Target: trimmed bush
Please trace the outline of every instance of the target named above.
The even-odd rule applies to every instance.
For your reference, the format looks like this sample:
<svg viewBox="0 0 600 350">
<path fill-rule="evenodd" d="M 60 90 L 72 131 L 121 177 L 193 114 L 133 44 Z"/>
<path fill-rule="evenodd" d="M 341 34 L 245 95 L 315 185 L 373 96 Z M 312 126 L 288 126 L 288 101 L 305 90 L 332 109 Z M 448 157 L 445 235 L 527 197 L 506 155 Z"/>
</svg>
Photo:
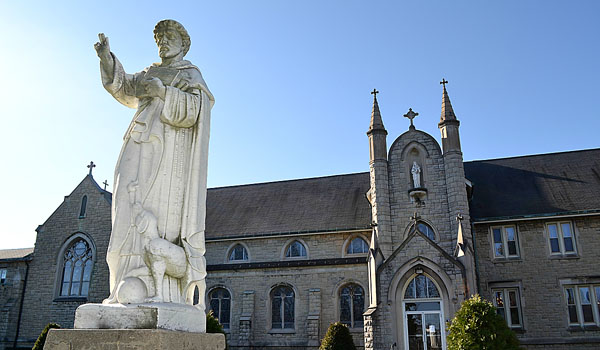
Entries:
<svg viewBox="0 0 600 350">
<path fill-rule="evenodd" d="M 448 328 L 449 332 L 447 340 L 447 350 L 514 350 L 521 349 L 515 334 L 507 325 L 504 319 L 496 313 L 496 309 L 491 302 L 483 299 L 478 295 L 474 295 L 469 299 L 463 302 L 460 309 L 455 316 Z"/>
<path fill-rule="evenodd" d="M 339 322 L 337 322 L 330 325 L 326 334 L 321 343 L 320 350 L 356 350 L 352 337 L 348 328 L 346 325 Z"/>
<path fill-rule="evenodd" d="M 221 333 L 225 335 L 225 332 L 223 327 L 218 320 L 213 314 L 213 313 L 212 309 L 206 315 L 206 333 Z M 228 349 L 227 340 L 226 341 L 226 345 L 225 349 Z"/>
<path fill-rule="evenodd" d="M 54 328 L 58 329 L 61 328 L 59 324 L 53 323 L 48 323 L 41 333 L 35 343 L 32 349 L 33 350 L 43 350 L 47 336 L 48 333 L 50 329 Z"/>
</svg>

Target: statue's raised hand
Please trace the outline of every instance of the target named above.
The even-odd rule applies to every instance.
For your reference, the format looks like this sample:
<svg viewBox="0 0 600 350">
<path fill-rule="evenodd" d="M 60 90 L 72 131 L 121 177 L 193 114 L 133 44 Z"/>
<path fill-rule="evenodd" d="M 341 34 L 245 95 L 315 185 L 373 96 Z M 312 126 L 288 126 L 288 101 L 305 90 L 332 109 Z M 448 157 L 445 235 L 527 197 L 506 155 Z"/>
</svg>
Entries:
<svg viewBox="0 0 600 350">
<path fill-rule="evenodd" d="M 96 51 L 98 56 L 101 60 L 110 58 L 110 47 L 108 38 L 103 34 L 105 33 L 99 33 L 98 35 L 99 41 L 93 45 Z"/>
</svg>

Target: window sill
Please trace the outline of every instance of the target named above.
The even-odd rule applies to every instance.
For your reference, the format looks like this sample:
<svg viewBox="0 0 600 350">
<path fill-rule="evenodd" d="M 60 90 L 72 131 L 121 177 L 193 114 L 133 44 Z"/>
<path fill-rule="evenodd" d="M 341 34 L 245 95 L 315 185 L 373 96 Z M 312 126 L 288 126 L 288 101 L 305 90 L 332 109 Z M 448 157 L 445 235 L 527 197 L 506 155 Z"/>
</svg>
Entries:
<svg viewBox="0 0 600 350">
<path fill-rule="evenodd" d="M 492 263 L 504 263 L 517 262 L 521 262 L 523 261 L 521 257 L 520 256 L 518 257 L 494 257 L 492 261 L 494 262 Z"/>
<path fill-rule="evenodd" d="M 368 255 L 368 253 L 346 253 L 342 255 L 343 258 L 350 257 L 367 257 Z"/>
<path fill-rule="evenodd" d="M 296 330 L 294 329 L 272 329 L 267 332 L 270 334 L 292 334 L 296 333 Z"/>
<path fill-rule="evenodd" d="M 89 299 L 87 297 L 83 297 L 79 296 L 78 297 L 72 296 L 70 297 L 58 297 L 54 298 L 53 302 L 85 302 Z"/>
<path fill-rule="evenodd" d="M 239 264 L 248 263 L 251 261 L 248 259 L 244 260 L 228 260 L 224 263 L 227 264 Z"/>
<path fill-rule="evenodd" d="M 578 259 L 580 258 L 578 254 L 574 253 L 570 253 L 568 254 L 553 254 L 549 256 L 549 259 L 554 260 L 561 260 L 566 259 L 564 260 L 574 259 Z"/>
<path fill-rule="evenodd" d="M 600 330 L 600 327 L 596 325 L 590 325 L 592 324 L 588 325 L 582 325 L 584 326 L 578 325 L 570 325 L 567 329 L 567 331 L 572 332 L 577 332 L 592 331 L 596 331 Z"/>
<path fill-rule="evenodd" d="M 526 332 L 526 330 L 522 328 L 518 327 L 520 328 L 510 328 L 511 330 L 517 334 L 525 334 Z"/>
<path fill-rule="evenodd" d="M 284 257 L 281 259 L 282 261 L 299 260 L 308 260 L 308 257 L 306 256 L 302 256 L 304 257 Z"/>
</svg>

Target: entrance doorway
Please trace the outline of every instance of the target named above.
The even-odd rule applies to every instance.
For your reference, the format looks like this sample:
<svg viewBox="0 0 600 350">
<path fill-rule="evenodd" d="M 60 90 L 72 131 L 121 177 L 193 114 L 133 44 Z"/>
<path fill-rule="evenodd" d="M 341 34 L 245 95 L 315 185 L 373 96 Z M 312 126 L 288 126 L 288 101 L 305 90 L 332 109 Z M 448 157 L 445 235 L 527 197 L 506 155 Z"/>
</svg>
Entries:
<svg viewBox="0 0 600 350">
<path fill-rule="evenodd" d="M 408 350 L 441 350 L 445 349 L 445 328 L 443 315 L 442 300 L 438 288 L 431 278 L 424 274 L 415 275 L 407 285 L 402 303 L 405 342 Z"/>
</svg>

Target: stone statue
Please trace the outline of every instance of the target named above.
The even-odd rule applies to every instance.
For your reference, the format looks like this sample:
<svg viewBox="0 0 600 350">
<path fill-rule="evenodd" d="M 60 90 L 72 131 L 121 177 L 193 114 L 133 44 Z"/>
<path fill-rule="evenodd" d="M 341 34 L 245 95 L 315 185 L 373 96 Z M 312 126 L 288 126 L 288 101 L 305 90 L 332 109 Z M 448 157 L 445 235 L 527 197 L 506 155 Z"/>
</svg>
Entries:
<svg viewBox="0 0 600 350">
<path fill-rule="evenodd" d="M 421 168 L 419 166 L 416 161 L 414 161 L 411 169 L 411 173 L 412 175 L 414 188 L 420 188 L 421 186 L 421 180 L 420 176 L 421 172 Z"/>
<path fill-rule="evenodd" d="M 190 48 L 191 41 L 186 29 L 175 20 L 162 20 L 155 26 L 154 35 L 161 61 L 136 74 L 126 74 L 122 65 L 110 50 L 108 38 L 101 34 L 95 48 L 100 59 L 102 85 L 118 101 L 126 106 L 137 110 L 125 135 L 122 149 L 116 166 L 112 207 L 112 229 L 107 258 L 110 274 L 110 296 L 102 303 L 169 303 L 192 304 L 195 287 L 199 288 L 200 296 L 197 308 L 204 310 L 204 298 L 206 269 L 204 236 L 206 204 L 206 184 L 210 115 L 214 100 L 198 68 L 183 58 Z"/>
</svg>

